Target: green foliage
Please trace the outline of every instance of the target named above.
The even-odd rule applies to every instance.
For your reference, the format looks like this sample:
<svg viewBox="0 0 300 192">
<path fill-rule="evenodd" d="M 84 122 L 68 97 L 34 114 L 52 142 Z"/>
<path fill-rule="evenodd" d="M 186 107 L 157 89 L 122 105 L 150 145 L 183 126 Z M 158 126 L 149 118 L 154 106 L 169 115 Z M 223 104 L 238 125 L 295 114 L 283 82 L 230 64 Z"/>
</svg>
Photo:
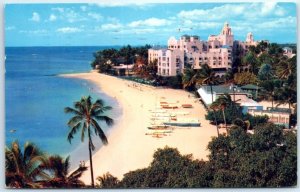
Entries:
<svg viewBox="0 0 300 192">
<path fill-rule="evenodd" d="M 164 78 L 164 80 L 162 81 L 164 81 L 166 86 L 176 89 L 181 89 L 182 87 L 182 75 L 178 74 L 179 75 Z"/>
<path fill-rule="evenodd" d="M 6 186 L 13 188 L 79 188 L 85 186 L 83 182 L 79 180 L 83 173 L 88 168 L 84 166 L 80 167 L 73 172 L 69 174 L 70 165 L 69 156 L 65 160 L 60 156 L 56 155 L 52 155 L 48 156 L 38 148 L 35 144 L 28 142 L 25 144 L 23 152 L 19 147 L 19 143 L 15 141 L 12 144 L 10 148 L 6 147 L 5 156 L 5 166 Z"/>
<path fill-rule="evenodd" d="M 260 126 L 255 129 L 254 135 L 248 134 L 241 128 L 237 127 L 230 130 L 229 136 L 222 136 L 215 138 L 210 142 L 208 147 L 211 152 L 209 157 L 211 165 L 214 167 L 214 177 L 212 182 L 212 186 L 217 187 L 272 187 L 295 186 L 297 181 L 297 177 L 296 173 L 297 168 L 296 141 L 296 134 L 290 132 L 284 135 L 281 128 L 272 124 L 266 124 Z"/>
<path fill-rule="evenodd" d="M 254 73 L 247 72 L 243 72 L 241 73 L 235 73 L 234 76 L 234 80 L 235 84 L 240 85 L 252 84 L 256 84 L 258 81 L 256 75 L 252 74 Z"/>
<path fill-rule="evenodd" d="M 150 63 L 143 64 L 139 66 L 137 65 L 134 66 L 134 70 L 137 76 L 151 80 L 156 80 L 157 78 L 157 62 L 159 61 L 155 60 L 153 61 L 148 62 Z"/>
<path fill-rule="evenodd" d="M 259 80 L 264 81 L 264 80 L 268 80 L 272 79 L 274 75 L 273 76 L 272 66 L 269 64 L 262 64 L 262 65 L 259 70 L 258 75 Z"/>
<path fill-rule="evenodd" d="M 113 73 L 109 71 L 111 70 L 113 66 L 116 66 L 122 63 L 123 64 L 133 64 L 135 60 L 139 59 L 138 60 L 143 63 L 146 64 L 148 59 L 148 49 L 152 47 L 149 45 L 147 45 L 139 47 L 132 47 L 129 45 L 121 47 L 119 50 L 113 48 L 101 50 L 94 53 L 94 60 L 91 64 L 92 69 L 97 69 L 102 73 Z"/>
<path fill-rule="evenodd" d="M 163 149 L 159 149 L 154 153 L 153 160 L 150 166 L 144 169 L 140 169 L 136 171 L 132 171 L 124 175 L 124 177 L 120 184 L 122 188 L 123 187 L 130 188 L 134 187 L 151 188 L 175 188 L 198 187 L 209 187 L 209 179 L 213 176 L 208 172 L 209 168 L 205 162 L 196 160 L 192 160 L 192 156 L 188 155 L 182 156 L 177 149 L 166 147 Z"/>
<path fill-rule="evenodd" d="M 247 113 L 247 114 L 244 115 L 243 120 L 245 121 L 249 121 L 250 125 L 250 129 L 252 129 L 256 127 L 257 126 L 267 123 L 269 118 L 267 115 L 259 116 L 260 115 L 254 116 L 253 116 Z"/>
<path fill-rule="evenodd" d="M 5 182 L 7 187 L 16 188 L 39 188 L 42 186 L 37 183 L 37 181 L 45 176 L 44 172 L 40 169 L 40 165 L 47 163 L 47 158 L 44 152 L 43 152 L 34 144 L 29 142 L 25 143 L 23 151 L 22 151 L 18 141 L 13 141 L 10 147 L 5 147 L 5 175 L 6 179 Z"/>
<path fill-rule="evenodd" d="M 228 104 L 226 108 L 224 108 L 224 112 L 226 115 L 226 117 L 225 118 L 227 123 L 230 124 L 237 118 L 243 118 L 242 109 L 239 105 L 233 103 L 233 102 L 229 104 Z M 217 124 L 225 123 L 224 121 L 223 114 L 221 110 L 219 110 L 215 111 L 215 112 Z M 214 116 L 214 112 L 213 111 L 209 111 L 205 117 L 206 119 L 212 121 L 210 122 L 214 122 L 215 120 Z"/>
<path fill-rule="evenodd" d="M 109 106 L 105 106 L 103 100 L 99 99 L 93 102 L 91 96 L 82 97 L 79 101 L 74 102 L 74 108 L 68 107 L 64 108 L 65 113 L 74 115 L 68 122 L 67 124 L 70 129 L 68 134 L 67 139 L 70 143 L 74 137 L 75 134 L 80 131 L 81 138 L 81 142 L 84 142 L 85 137 L 89 138 L 88 139 L 88 146 L 90 162 L 91 177 L 92 183 L 92 187 L 94 187 L 93 167 L 92 156 L 92 151 L 95 150 L 95 147 L 92 140 L 92 131 L 97 135 L 104 145 L 108 144 L 107 138 L 98 121 L 101 121 L 105 123 L 109 126 L 113 124 L 113 119 L 103 114 L 113 108 Z"/>
<path fill-rule="evenodd" d="M 107 173 L 102 175 L 102 176 L 97 177 L 97 179 L 99 182 L 98 187 L 103 188 L 114 188 L 118 187 L 119 182 L 121 181 L 117 180 L 119 179 L 113 176 L 108 172 Z"/>
</svg>

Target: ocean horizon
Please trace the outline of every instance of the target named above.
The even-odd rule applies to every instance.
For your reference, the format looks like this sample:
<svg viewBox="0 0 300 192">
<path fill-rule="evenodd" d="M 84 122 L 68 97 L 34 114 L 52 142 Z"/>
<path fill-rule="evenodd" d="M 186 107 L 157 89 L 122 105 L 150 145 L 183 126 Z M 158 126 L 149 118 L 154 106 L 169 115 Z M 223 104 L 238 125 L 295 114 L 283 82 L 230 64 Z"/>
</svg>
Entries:
<svg viewBox="0 0 300 192">
<path fill-rule="evenodd" d="M 75 136 L 71 145 L 67 140 L 68 127 L 67 122 L 71 116 L 64 113 L 64 108 L 68 106 L 72 106 L 73 102 L 77 101 L 83 96 L 91 95 L 94 101 L 99 98 L 104 100 L 106 104 L 112 106 L 114 109 L 107 114 L 116 120 L 121 116 L 122 110 L 116 100 L 103 92 L 94 84 L 84 80 L 69 78 L 65 78 L 57 75 L 59 74 L 89 72 L 91 69 L 90 64 L 93 59 L 93 53 L 99 50 L 107 48 L 115 48 L 117 47 L 77 46 L 67 47 L 6 47 L 5 52 L 6 58 L 5 65 L 6 69 L 5 80 L 5 103 L 6 107 L 5 114 L 5 144 L 9 147 L 12 141 L 18 140 L 22 147 L 26 141 L 33 142 L 43 150 L 49 154 L 57 154 L 63 156 L 71 155 L 71 165 L 76 167 L 81 157 L 86 161 L 88 152 L 87 142 L 81 143 L 79 136 Z M 101 145 L 100 139 L 95 137 L 94 140 L 98 150 Z M 101 123 L 105 132 L 108 133 L 110 128 Z"/>
</svg>

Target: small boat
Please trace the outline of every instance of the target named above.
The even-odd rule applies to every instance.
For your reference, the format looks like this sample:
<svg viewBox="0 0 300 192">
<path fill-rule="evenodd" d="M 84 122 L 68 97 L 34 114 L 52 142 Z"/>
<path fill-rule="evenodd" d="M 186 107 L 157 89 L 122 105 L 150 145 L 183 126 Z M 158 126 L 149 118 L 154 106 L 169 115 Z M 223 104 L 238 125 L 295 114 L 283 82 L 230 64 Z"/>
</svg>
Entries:
<svg viewBox="0 0 300 192">
<path fill-rule="evenodd" d="M 192 108 L 194 106 L 190 104 L 182 104 L 182 107 L 185 108 Z"/>
<path fill-rule="evenodd" d="M 179 107 L 177 106 L 162 106 L 163 109 L 177 109 Z"/>
<path fill-rule="evenodd" d="M 177 119 L 177 121 L 175 121 L 163 122 L 164 125 L 174 126 L 185 127 L 199 127 L 201 125 L 199 120 L 197 119 Z"/>
<path fill-rule="evenodd" d="M 148 129 L 153 130 L 160 130 L 173 129 L 168 125 L 160 124 L 162 125 L 153 125 L 149 127 L 148 128 Z"/>
<path fill-rule="evenodd" d="M 17 131 L 15 129 L 11 129 L 10 132 L 11 133 L 13 133 Z"/>
</svg>

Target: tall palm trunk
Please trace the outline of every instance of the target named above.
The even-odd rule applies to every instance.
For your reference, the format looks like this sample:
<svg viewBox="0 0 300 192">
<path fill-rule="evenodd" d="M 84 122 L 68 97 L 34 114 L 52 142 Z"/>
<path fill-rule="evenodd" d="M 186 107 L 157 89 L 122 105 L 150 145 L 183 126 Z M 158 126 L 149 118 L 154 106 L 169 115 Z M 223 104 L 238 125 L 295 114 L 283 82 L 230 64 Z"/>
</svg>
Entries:
<svg viewBox="0 0 300 192">
<path fill-rule="evenodd" d="M 219 131 L 217 123 L 216 114 L 215 110 L 213 110 L 213 111 L 215 122 L 216 127 L 217 131 L 217 135 L 219 138 Z"/>
<path fill-rule="evenodd" d="M 219 138 L 219 131 L 217 123 L 216 114 L 214 113 L 216 113 L 214 109 L 213 111 L 215 122 L 216 128 L 217 130 L 217 134 Z M 212 104 L 213 102 L 213 91 L 212 84 L 210 84 L 211 93 L 212 97 Z"/>
<path fill-rule="evenodd" d="M 222 109 L 223 117 L 226 130 L 226 131 L 228 135 L 227 123 L 226 122 L 225 111 L 223 107 Z"/>
<path fill-rule="evenodd" d="M 88 129 L 89 143 L 89 152 L 90 164 L 91 178 L 92 186 L 94 189 L 94 183 L 93 168 L 92 155 L 92 151 L 91 146 L 92 148 L 91 144 L 92 146 L 91 142 L 90 137 L 91 139 L 90 130 L 89 126 L 88 125 Z"/>
<path fill-rule="evenodd" d="M 212 84 L 210 84 L 211 93 L 212 97 L 212 104 L 213 102 L 213 91 Z"/>
</svg>

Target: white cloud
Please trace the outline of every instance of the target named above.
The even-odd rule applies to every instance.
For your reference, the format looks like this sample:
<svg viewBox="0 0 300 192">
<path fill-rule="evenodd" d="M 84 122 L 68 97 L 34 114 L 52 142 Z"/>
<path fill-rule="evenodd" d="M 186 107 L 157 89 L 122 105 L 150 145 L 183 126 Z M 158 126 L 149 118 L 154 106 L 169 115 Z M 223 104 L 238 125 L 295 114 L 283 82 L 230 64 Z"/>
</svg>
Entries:
<svg viewBox="0 0 300 192">
<path fill-rule="evenodd" d="M 40 35 L 44 35 L 48 33 L 48 31 L 44 29 L 41 29 L 37 30 L 21 30 L 18 32 L 27 34 Z"/>
<path fill-rule="evenodd" d="M 276 2 L 272 1 L 268 1 L 270 2 L 264 2 L 261 9 L 261 13 L 262 15 L 266 15 L 273 11 L 276 6 Z"/>
<path fill-rule="evenodd" d="M 187 11 L 183 10 L 177 14 L 179 19 L 186 20 L 186 19 L 193 20 L 205 21 L 210 20 L 222 20 L 233 19 L 239 17 L 244 19 L 263 18 L 267 16 L 283 16 L 285 13 L 285 9 L 274 2 L 267 2 L 265 3 L 253 3 L 227 4 L 219 6 L 214 7 L 209 9 L 196 9 Z"/>
<path fill-rule="evenodd" d="M 40 21 L 40 16 L 37 12 L 33 12 L 32 16 L 29 20 L 31 21 L 38 22 Z"/>
<path fill-rule="evenodd" d="M 53 14 L 51 14 L 49 17 L 49 21 L 54 21 L 58 18 Z"/>
<path fill-rule="evenodd" d="M 120 30 L 123 26 L 123 25 L 119 23 L 114 23 L 116 24 L 112 23 L 107 23 L 109 24 L 105 24 L 101 25 L 100 30 L 104 31 L 115 30 Z"/>
<path fill-rule="evenodd" d="M 170 25 L 171 23 L 172 22 L 165 19 L 160 19 L 152 17 L 153 18 L 145 19 L 147 20 L 142 20 L 134 21 L 128 24 L 129 27 L 134 27 L 132 28 L 143 26 L 147 26 L 154 27 Z"/>
<path fill-rule="evenodd" d="M 115 1 L 107 0 L 102 0 L 100 1 L 95 3 L 89 4 L 92 6 L 96 5 L 100 7 L 114 7 L 129 6 L 133 6 L 138 7 L 142 9 L 146 7 L 152 6 L 152 5 L 146 2 L 144 1 L 146 0 L 141 1 L 131 0 L 124 1 L 124 0 L 119 1 L 113 0 Z"/>
<path fill-rule="evenodd" d="M 283 29 L 292 27 L 296 27 L 297 21 L 296 17 L 288 16 L 288 17 L 276 19 L 259 23 L 256 27 L 263 29 Z"/>
<path fill-rule="evenodd" d="M 81 32 L 82 30 L 83 29 L 72 27 L 62 27 L 64 28 L 60 28 L 56 30 L 57 32 L 64 33 L 72 33 Z"/>
<path fill-rule="evenodd" d="M 104 17 L 100 14 L 91 12 L 87 14 L 89 15 L 88 16 L 98 21 L 102 20 L 103 18 Z"/>
</svg>

